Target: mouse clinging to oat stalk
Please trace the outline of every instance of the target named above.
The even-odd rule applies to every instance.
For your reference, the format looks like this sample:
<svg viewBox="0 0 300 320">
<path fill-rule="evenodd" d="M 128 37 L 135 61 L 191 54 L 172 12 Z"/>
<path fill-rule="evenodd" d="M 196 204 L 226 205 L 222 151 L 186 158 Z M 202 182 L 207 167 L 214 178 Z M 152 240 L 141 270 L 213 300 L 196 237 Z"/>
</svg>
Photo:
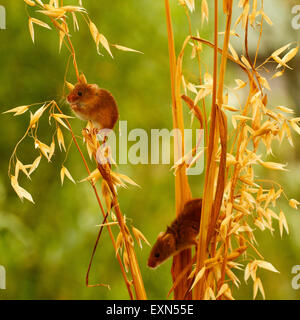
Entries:
<svg viewBox="0 0 300 320">
<path fill-rule="evenodd" d="M 197 198 L 189 201 L 185 204 L 183 209 L 176 219 L 172 223 L 169 228 L 168 226 L 166 231 L 159 234 L 157 239 L 150 253 L 148 261 L 148 267 L 155 268 L 168 259 L 168 258 L 177 254 L 181 251 L 190 247 L 197 244 L 196 242 L 196 238 L 199 232 L 201 212 L 202 203 L 202 199 Z"/>
<path fill-rule="evenodd" d="M 119 117 L 118 107 L 114 98 L 111 93 L 107 90 L 101 88 L 96 84 L 88 84 L 84 75 L 81 75 L 79 81 L 75 86 L 68 84 L 69 89 L 71 90 L 67 97 L 67 100 L 70 105 L 72 110 L 78 118 L 87 121 L 91 121 L 95 128 L 100 130 L 103 129 L 113 129 Z"/>
</svg>

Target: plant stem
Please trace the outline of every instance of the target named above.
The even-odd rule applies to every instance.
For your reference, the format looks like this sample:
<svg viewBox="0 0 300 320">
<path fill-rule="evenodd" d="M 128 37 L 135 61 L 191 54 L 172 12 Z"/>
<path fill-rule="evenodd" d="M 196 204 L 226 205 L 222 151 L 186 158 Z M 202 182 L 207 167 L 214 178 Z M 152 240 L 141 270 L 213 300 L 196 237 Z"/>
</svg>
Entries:
<svg viewBox="0 0 300 320">
<path fill-rule="evenodd" d="M 204 262 L 207 256 L 207 236 L 209 227 L 211 211 L 212 210 L 214 191 L 214 176 L 216 168 L 215 159 L 217 146 L 216 117 L 217 107 L 216 103 L 217 93 L 217 72 L 218 68 L 217 64 L 218 54 L 218 0 L 214 0 L 214 60 L 213 80 L 212 101 L 211 116 L 210 114 L 211 121 L 208 146 L 206 169 L 204 191 L 202 206 L 202 210 L 199 237 L 197 248 L 197 255 L 196 274 L 201 270 L 204 265 Z M 203 299 L 205 288 L 205 274 L 195 287 L 194 294 L 194 298 L 198 300 Z"/>
<path fill-rule="evenodd" d="M 119 263 L 124 280 L 131 300 L 133 300 L 134 299 L 133 294 L 131 288 L 131 284 L 127 277 L 122 261 L 120 257 L 119 253 L 117 253 L 117 259 Z M 80 148 L 71 126 L 67 118 L 65 120 L 70 130 L 72 138 L 78 151 L 79 152 L 85 167 L 88 174 L 89 175 L 91 173 L 84 156 Z M 92 182 L 91 185 L 95 194 L 98 203 L 104 218 L 106 214 L 103 207 L 97 190 L 95 185 Z M 111 229 L 110 226 L 107 226 L 108 231 L 115 251 L 116 253 L 116 243 Z M 58 111 L 62 114 L 64 114 L 63 113 L 56 103 L 56 107 Z"/>
<path fill-rule="evenodd" d="M 147 298 L 143 283 L 141 274 L 133 246 L 129 240 L 131 236 L 127 227 L 124 220 L 124 216 L 122 215 L 114 186 L 111 177 L 111 170 L 109 164 L 102 164 L 98 163 L 98 168 L 103 178 L 107 183 L 110 189 L 111 195 L 112 193 L 114 211 L 115 211 L 118 222 L 123 238 L 125 247 L 128 257 L 130 270 L 132 275 L 133 283 L 135 290 L 137 300 L 146 300 Z"/>
<path fill-rule="evenodd" d="M 180 135 L 178 134 L 178 130 L 176 130 L 176 135 L 174 135 L 174 160 L 175 162 L 181 158 L 184 154 L 184 127 L 182 110 L 180 89 L 181 77 L 181 66 L 179 62 L 176 65 L 176 58 L 174 40 L 169 2 L 169 0 L 165 0 L 165 7 L 168 39 L 169 57 L 170 69 L 171 85 L 172 105 L 173 125 L 173 129 L 180 129 Z M 191 193 L 186 174 L 186 165 L 182 165 L 179 169 L 175 177 L 175 191 L 176 211 L 176 215 L 179 215 L 186 201 L 191 198 Z M 189 249 L 183 251 L 173 258 L 172 272 L 173 282 L 175 282 L 177 277 L 190 262 L 191 258 L 191 250 Z M 184 278 L 174 290 L 174 300 L 185 299 L 185 294 L 189 287 L 189 279 Z M 191 293 L 190 291 L 186 298 L 191 299 Z M 180 56 L 177 61 L 183 58 Z"/>
</svg>

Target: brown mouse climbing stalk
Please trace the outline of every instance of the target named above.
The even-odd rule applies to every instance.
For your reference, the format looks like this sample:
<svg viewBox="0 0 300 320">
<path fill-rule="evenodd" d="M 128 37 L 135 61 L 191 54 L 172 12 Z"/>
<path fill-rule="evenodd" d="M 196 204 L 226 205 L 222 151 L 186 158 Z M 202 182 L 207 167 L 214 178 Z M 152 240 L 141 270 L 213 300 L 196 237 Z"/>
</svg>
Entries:
<svg viewBox="0 0 300 320">
<path fill-rule="evenodd" d="M 67 97 L 67 100 L 76 116 L 81 119 L 87 121 L 91 121 L 96 129 L 113 129 L 119 117 L 118 108 L 114 98 L 110 92 L 104 89 L 99 88 L 97 84 L 88 84 L 84 76 L 80 75 L 80 81 L 73 88 Z"/>
<path fill-rule="evenodd" d="M 148 267 L 155 268 L 168 259 L 168 258 L 177 254 L 183 250 L 189 248 L 194 245 L 197 245 L 196 238 L 199 232 L 200 219 L 201 215 L 202 199 L 194 199 L 189 201 L 185 204 L 183 209 L 178 216 L 172 223 L 170 227 L 167 227 L 166 231 L 159 234 L 157 239 L 151 251 L 148 261 Z"/>
</svg>

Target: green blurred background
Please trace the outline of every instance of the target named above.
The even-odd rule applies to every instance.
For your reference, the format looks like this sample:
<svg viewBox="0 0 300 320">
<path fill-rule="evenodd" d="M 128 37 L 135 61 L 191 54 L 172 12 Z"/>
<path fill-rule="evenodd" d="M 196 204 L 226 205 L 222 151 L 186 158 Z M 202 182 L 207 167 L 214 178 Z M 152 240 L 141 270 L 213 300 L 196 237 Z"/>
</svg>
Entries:
<svg viewBox="0 0 300 320">
<path fill-rule="evenodd" d="M 102 282 L 110 284 L 111 290 L 85 287 L 85 276 L 90 256 L 98 231 L 96 226 L 102 219 L 94 196 L 88 183 L 73 184 L 67 180 L 62 188 L 59 176 L 60 167 L 65 155 L 56 150 L 52 163 L 42 162 L 30 181 L 23 177 L 19 183 L 34 196 L 35 205 L 26 201 L 22 203 L 11 188 L 7 173 L 9 158 L 15 145 L 27 128 L 28 114 L 15 118 L 8 114 L 0 115 L 0 265 L 5 266 L 7 273 L 7 290 L 0 290 L 0 299 L 127 299 L 128 296 L 108 234 L 105 229 L 95 257 L 91 274 L 91 283 Z M 84 0 L 83 4 L 87 9 L 91 18 L 110 42 L 120 44 L 142 51 L 144 55 L 113 50 L 114 61 L 105 52 L 103 57 L 98 55 L 86 24 L 79 18 L 80 32 L 72 33 L 80 70 L 84 72 L 89 82 L 96 83 L 112 92 L 117 100 L 122 120 L 128 120 L 128 129 L 143 128 L 149 132 L 151 128 L 172 128 L 169 68 L 164 6 L 164 1 L 124 1 Z M 35 26 L 36 42 L 33 46 L 28 30 L 28 23 L 23 1 L 1 0 L 0 4 L 5 6 L 7 14 L 7 30 L 0 30 L 1 41 L 0 52 L 0 112 L 13 107 L 53 99 L 59 100 L 64 111 L 70 115 L 69 107 L 62 101 L 62 87 L 68 53 L 65 48 L 58 54 L 58 38 L 56 32 Z M 122 211 L 133 225 L 142 231 L 152 245 L 159 231 L 163 231 L 174 215 L 174 177 L 168 165 L 128 165 L 119 165 L 118 170 L 134 179 L 142 188 L 119 189 L 119 199 Z M 279 204 L 286 214 L 291 233 L 280 238 L 277 224 L 273 237 L 268 231 L 255 233 L 261 253 L 281 272 L 276 274 L 261 270 L 260 273 L 268 299 L 300 299 L 300 290 L 293 290 L 291 286 L 291 267 L 300 263 L 300 215 L 283 201 Z M 291 9 L 295 2 L 265 1 L 265 11 L 275 22 L 274 27 L 265 26 L 259 59 L 263 60 L 275 50 L 288 42 L 299 40 L 300 30 L 294 30 L 291 26 Z M 294 135 L 295 148 L 291 148 L 287 143 L 281 146 L 274 144 L 274 157 L 269 157 L 270 161 L 288 162 L 290 171 L 285 173 L 272 173 L 260 171 L 260 176 L 274 179 L 284 186 L 288 197 L 300 200 L 300 169 L 299 136 Z M 284 77 L 270 82 L 273 90 L 269 97 L 270 104 L 291 106 L 299 117 L 299 53 L 291 64 L 295 71 L 287 71 Z M 146 263 L 150 248 L 144 245 L 143 250 L 136 249 L 147 293 L 150 299 L 164 299 L 171 284 L 170 270 L 171 260 L 155 270 L 148 269 Z M 188 31 L 184 9 L 174 0 L 171 4 L 177 53 Z M 77 182 L 87 176 L 77 150 L 72 145 L 66 165 Z M 19 156 L 22 163 L 31 163 L 39 153 L 33 147 L 32 140 L 27 140 L 20 149 Z M 242 299 L 252 299 L 252 280 L 246 285 L 240 272 L 241 286 L 235 297 Z M 194 197 L 202 196 L 203 176 L 189 177 Z M 196 1 L 197 13 L 193 15 L 193 32 L 201 28 L 200 1 Z M 233 79 L 245 77 L 229 63 L 229 85 L 234 86 Z M 39 129 L 41 140 L 50 143 L 49 127 L 46 121 Z M 196 81 L 197 73 L 194 65 L 187 64 L 185 72 L 189 81 Z M 212 49 L 205 48 L 203 56 L 211 73 Z M 201 37 L 212 39 L 211 29 L 206 23 L 200 31 Z M 72 118 L 72 124 L 79 135 L 84 123 Z M 238 41 L 233 43 L 239 54 L 243 52 L 242 42 Z M 256 35 L 250 41 L 250 54 L 254 54 Z M 75 77 L 72 71 L 68 76 L 69 82 L 74 82 Z M 187 128 L 189 123 L 188 111 L 184 109 Z M 37 12 L 34 17 L 48 21 Z M 222 22 L 219 30 L 225 30 Z M 212 22 L 212 9 L 209 18 Z M 64 1 L 69 4 L 78 2 Z M 118 230 L 114 227 L 115 236 Z"/>
</svg>

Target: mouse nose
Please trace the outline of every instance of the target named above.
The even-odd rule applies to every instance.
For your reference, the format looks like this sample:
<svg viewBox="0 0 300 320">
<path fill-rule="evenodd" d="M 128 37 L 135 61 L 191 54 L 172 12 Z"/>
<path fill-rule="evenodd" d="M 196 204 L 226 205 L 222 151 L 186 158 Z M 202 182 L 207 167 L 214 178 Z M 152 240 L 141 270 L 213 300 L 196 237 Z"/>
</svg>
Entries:
<svg viewBox="0 0 300 320">
<path fill-rule="evenodd" d="M 156 267 L 156 264 L 154 260 L 149 259 L 147 265 L 149 266 L 147 267 L 154 268 Z"/>
</svg>

